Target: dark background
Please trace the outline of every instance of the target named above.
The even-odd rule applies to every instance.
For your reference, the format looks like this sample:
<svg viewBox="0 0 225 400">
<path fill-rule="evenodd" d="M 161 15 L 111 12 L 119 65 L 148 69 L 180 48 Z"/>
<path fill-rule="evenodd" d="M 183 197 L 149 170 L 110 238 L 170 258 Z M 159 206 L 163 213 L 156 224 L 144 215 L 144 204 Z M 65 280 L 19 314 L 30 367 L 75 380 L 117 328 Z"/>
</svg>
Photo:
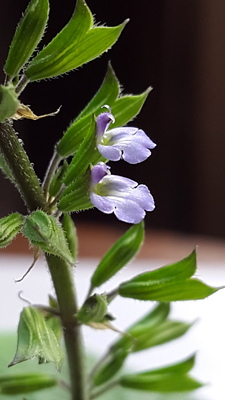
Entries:
<svg viewBox="0 0 225 400">
<path fill-rule="evenodd" d="M 126 176 L 148 185 L 156 201 L 156 210 L 148 215 L 146 221 L 147 227 L 166 229 L 225 237 L 225 187 L 224 183 L 225 171 L 225 111 L 225 4 L 224 0 L 141 0 L 137 1 L 119 0 L 87 0 L 89 7 L 96 16 L 96 21 L 112 26 L 120 23 L 127 18 L 131 18 L 116 46 L 100 58 L 60 78 L 29 84 L 20 101 L 30 105 L 37 115 L 54 111 L 62 104 L 61 114 L 55 117 L 37 121 L 24 120 L 15 123 L 15 127 L 20 132 L 20 136 L 40 178 L 42 178 L 55 143 L 69 124 L 98 89 L 104 77 L 109 59 L 124 89 L 124 93 L 142 93 L 149 85 L 154 87 L 141 113 L 131 125 L 141 127 L 157 145 L 147 162 L 134 166 L 123 163 L 111 163 L 112 173 Z M 27 4 L 27 0 L 8 0 L 1 5 L 0 22 L 1 48 L 0 61 L 3 66 L 14 30 Z M 39 48 L 46 43 L 67 23 L 74 9 L 75 0 L 50 0 L 51 8 L 48 30 Z M 20 208 L 23 212 L 22 203 L 16 192 L 6 180 L 1 177 L 1 216 Z M 109 224 L 117 222 L 115 216 L 106 216 L 95 210 L 76 215 L 77 220 L 86 220 L 101 221 Z"/>
</svg>

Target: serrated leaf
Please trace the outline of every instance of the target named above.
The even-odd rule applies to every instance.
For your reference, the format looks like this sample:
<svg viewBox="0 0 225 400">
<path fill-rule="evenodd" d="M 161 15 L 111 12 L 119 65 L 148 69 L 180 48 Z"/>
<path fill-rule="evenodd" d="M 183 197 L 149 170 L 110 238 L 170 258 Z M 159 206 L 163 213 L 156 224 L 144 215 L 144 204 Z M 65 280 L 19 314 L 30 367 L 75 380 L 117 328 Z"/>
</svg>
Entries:
<svg viewBox="0 0 225 400">
<path fill-rule="evenodd" d="M 62 364 L 63 358 L 63 353 L 61 349 L 58 341 L 53 331 L 48 327 L 42 314 L 36 309 L 32 307 L 25 307 L 20 316 L 20 320 L 18 328 L 18 337 L 17 348 L 15 356 L 13 360 L 8 366 L 12 366 L 19 363 L 30 359 L 34 357 L 39 357 L 49 362 L 53 362 L 55 365 L 57 370 L 60 370 Z"/>
<path fill-rule="evenodd" d="M 119 288 L 119 294 L 123 297 L 127 297 L 142 300 L 147 300 L 167 302 L 176 301 L 190 300 L 194 300 L 203 299 L 211 295 L 223 287 L 215 288 L 211 287 L 196 279 L 188 279 L 183 281 L 167 282 L 160 284 L 145 281 L 143 282 L 133 282 L 129 281 L 121 284 Z"/>
<path fill-rule="evenodd" d="M 3 394 L 12 395 L 28 393 L 41 390 L 52 387 L 58 385 L 58 380 L 50 375 L 42 374 L 21 374 L 19 375 L 9 375 L 0 377 L 0 393 Z"/>
<path fill-rule="evenodd" d="M 30 63 L 25 73 L 28 79 L 32 81 L 52 77 L 65 73 L 78 67 L 96 58 L 113 45 L 118 38 L 126 23 L 124 23 L 116 27 L 97 27 L 93 26 L 93 18 L 91 13 L 84 0 L 78 0 L 75 11 L 70 21 L 63 29 Z"/>
<path fill-rule="evenodd" d="M 17 213 L 13 213 L 6 217 L 0 219 L 0 248 L 2 248 L 8 246 L 20 231 L 23 225 L 24 218 L 21 214 Z"/>
<path fill-rule="evenodd" d="M 7 75 L 12 78 L 18 74 L 30 57 L 37 46 L 42 37 L 47 23 L 49 10 L 49 4 L 48 0 L 31 0 L 20 23 L 17 28 L 12 41 L 6 62 L 4 68 Z"/>
<path fill-rule="evenodd" d="M 138 224 L 134 225 L 126 231 L 124 235 L 116 241 L 116 242 L 111 248 L 105 255 L 98 265 L 91 279 L 91 288 L 97 287 L 101 285 L 108 280 L 113 276 L 130 261 L 132 260 L 138 251 L 143 241 L 144 237 L 144 227 L 143 221 Z"/>
<path fill-rule="evenodd" d="M 0 85 L 0 123 L 3 122 L 9 118 L 11 118 L 16 112 L 18 108 L 20 103 L 15 92 L 13 85 L 10 85 L 6 86 Z"/>
<path fill-rule="evenodd" d="M 37 210 L 27 217 L 24 224 L 23 229 L 23 235 L 29 239 L 32 244 L 41 248 L 44 252 L 52 254 L 64 259 L 73 266 L 74 260 L 70 251 L 62 228 L 58 222 L 54 217 L 48 215 L 41 210 Z"/>
</svg>

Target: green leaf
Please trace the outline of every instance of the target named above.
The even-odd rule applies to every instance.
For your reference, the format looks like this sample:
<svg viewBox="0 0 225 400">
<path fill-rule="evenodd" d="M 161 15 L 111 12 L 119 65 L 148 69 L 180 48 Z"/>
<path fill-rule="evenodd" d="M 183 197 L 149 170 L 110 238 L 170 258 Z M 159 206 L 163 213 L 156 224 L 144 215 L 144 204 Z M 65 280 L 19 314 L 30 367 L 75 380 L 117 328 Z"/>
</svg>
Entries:
<svg viewBox="0 0 225 400">
<path fill-rule="evenodd" d="M 63 180 L 66 170 L 68 166 L 68 164 L 65 159 L 61 167 L 59 167 L 52 180 L 51 181 L 51 182 L 49 190 L 49 194 L 54 197 L 58 195 L 61 189 L 63 184 Z"/>
<path fill-rule="evenodd" d="M 133 352 L 137 352 L 148 348 L 162 344 L 175 339 L 185 334 L 192 325 L 187 323 L 166 319 L 167 315 L 166 312 L 170 309 L 165 307 L 167 304 L 169 308 L 169 303 L 160 303 L 155 309 L 142 319 L 138 321 L 126 330 L 126 334 L 113 344 L 110 349 L 110 352 L 115 353 L 122 349 L 126 349 Z"/>
<path fill-rule="evenodd" d="M 22 311 L 18 328 L 18 337 L 17 348 L 15 356 L 13 360 L 8 366 L 12 366 L 21 362 L 37 357 L 41 358 L 49 362 L 53 362 L 55 365 L 57 370 L 60 370 L 62 364 L 63 358 L 63 354 L 61 348 L 57 339 L 53 331 L 48 327 L 42 314 L 36 309 L 32 307 L 26 307 Z"/>
<path fill-rule="evenodd" d="M 56 37 L 31 61 L 25 73 L 28 79 L 32 81 L 56 76 L 67 72 L 76 68 L 96 58 L 111 47 L 116 41 L 124 28 L 126 21 L 122 24 L 116 27 L 97 27 L 93 26 L 93 18 L 91 13 L 84 0 L 78 0 L 75 11 L 70 21 Z"/>
<path fill-rule="evenodd" d="M 88 115 L 92 115 L 101 109 L 102 106 L 106 104 L 110 104 L 114 101 L 116 100 L 120 93 L 120 84 L 110 63 L 109 63 L 106 75 L 102 84 L 100 88 L 96 94 L 84 109 L 79 115 L 76 120 L 78 120 Z"/>
<path fill-rule="evenodd" d="M 194 356 L 180 363 L 167 367 L 148 371 L 136 374 L 125 375 L 120 378 L 120 386 L 132 389 L 149 391 L 158 392 L 181 392 L 194 390 L 199 388 L 203 385 L 187 374 L 188 371 L 193 367 L 194 363 Z"/>
<path fill-rule="evenodd" d="M 177 392 L 192 391 L 201 387 L 203 385 L 193 378 L 187 375 L 178 374 L 176 375 L 167 375 L 159 376 L 155 375 L 143 376 L 140 374 L 135 374 L 131 375 L 127 375 L 123 376 L 120 380 L 120 384 L 122 387 L 139 390 L 143 390 L 147 391 L 164 393 L 171 392 Z"/>
<path fill-rule="evenodd" d="M 6 62 L 4 68 L 7 75 L 12 78 L 16 76 L 23 67 L 30 57 L 38 44 L 42 37 L 47 23 L 49 10 L 49 4 L 48 0 L 31 0 L 20 23 L 17 28 L 12 41 Z"/>
<path fill-rule="evenodd" d="M 52 254 L 64 259 L 73 266 L 74 260 L 70 251 L 63 231 L 60 225 L 57 220 L 53 217 L 48 215 L 41 210 L 37 210 L 27 217 L 24 224 L 23 231 L 23 235 L 28 238 L 33 245 L 38 246 L 45 252 Z"/>
<path fill-rule="evenodd" d="M 116 358 L 115 358 L 111 355 L 109 355 L 109 356 L 106 363 L 100 368 L 96 372 L 93 377 L 93 382 L 96 387 L 105 383 L 116 375 L 123 365 L 125 360 L 128 356 L 128 352 L 126 351 L 120 351 L 122 352 L 118 353 Z"/>
<path fill-rule="evenodd" d="M 176 339 L 180 337 L 186 333 L 192 325 L 184 322 L 176 321 L 166 320 L 154 327 L 148 329 L 146 325 L 145 329 L 133 331 L 132 335 L 136 339 L 133 348 L 133 352 L 137 352 L 156 346 L 163 344 Z"/>
<path fill-rule="evenodd" d="M 42 374 L 22 374 L 18 375 L 8 375 L 0 377 L 0 393 L 2 394 L 13 395 L 32 392 L 41 390 L 58 385 L 58 380 L 50 375 Z"/>
<path fill-rule="evenodd" d="M 64 178 L 64 184 L 69 185 L 75 178 L 84 174 L 89 167 L 96 149 L 96 143 L 95 122 L 92 117 L 92 123 L 89 128 L 83 141 L 79 147 L 76 153 L 66 171 Z"/>
<path fill-rule="evenodd" d="M 24 218 L 21 214 L 17 213 L 13 213 L 6 217 L 0 219 L 0 248 L 2 248 L 8 246 L 20 231 L 23 225 Z"/>
<path fill-rule="evenodd" d="M 77 258 L 77 254 L 78 240 L 76 228 L 74 222 L 70 216 L 69 214 L 65 214 L 64 213 L 62 226 L 65 233 L 65 235 L 69 248 L 70 251 L 75 261 Z"/>
<path fill-rule="evenodd" d="M 148 96 L 148 95 L 152 89 L 151 87 L 146 90 L 146 91 L 139 95 L 129 95 L 123 96 L 117 99 L 113 102 L 111 106 L 112 112 L 115 118 L 115 122 L 112 127 L 117 127 L 122 126 L 126 124 L 134 118 L 140 111 Z"/>
<path fill-rule="evenodd" d="M 92 288 L 97 287 L 101 285 L 108 280 L 114 275 L 122 268 L 131 260 L 132 260 L 138 251 L 143 241 L 144 237 L 144 228 L 143 221 L 138 224 L 134 225 L 126 231 L 124 235 L 116 241 L 116 242 L 106 254 L 100 262 L 95 271 L 91 279 L 91 284 Z"/>
<path fill-rule="evenodd" d="M 20 103 L 15 92 L 13 85 L 9 84 L 11 85 L 6 86 L 0 85 L 0 123 L 3 122 L 7 119 L 12 117 L 16 112 L 18 108 Z"/>
<path fill-rule="evenodd" d="M 119 288 L 119 294 L 123 297 L 127 297 L 142 300 L 147 300 L 167 302 L 176 301 L 190 300 L 194 300 L 203 299 L 218 291 L 223 287 L 217 288 L 211 287 L 196 279 L 189 279 L 185 280 L 159 284 L 145 281 L 136 283 L 131 281 L 123 283 Z"/>
<path fill-rule="evenodd" d="M 93 208 L 93 205 L 90 200 L 90 168 L 85 173 L 81 175 L 70 184 L 65 190 L 59 200 L 58 205 L 58 210 L 65 212 L 78 211 Z"/>
<path fill-rule="evenodd" d="M 196 271 L 196 249 L 192 253 L 183 259 L 175 263 L 144 273 L 138 275 L 128 282 L 133 283 L 143 283 L 145 282 L 149 284 L 162 284 L 168 282 L 172 282 L 176 281 L 177 282 L 188 278 L 192 276 Z"/>
</svg>

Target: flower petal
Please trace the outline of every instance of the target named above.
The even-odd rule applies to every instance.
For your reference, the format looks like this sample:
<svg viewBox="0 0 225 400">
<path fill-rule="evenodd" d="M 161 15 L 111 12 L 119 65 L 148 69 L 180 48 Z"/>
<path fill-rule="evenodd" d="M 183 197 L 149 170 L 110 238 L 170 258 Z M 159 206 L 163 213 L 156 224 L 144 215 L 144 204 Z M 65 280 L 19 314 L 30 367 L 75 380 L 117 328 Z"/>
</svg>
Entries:
<svg viewBox="0 0 225 400">
<path fill-rule="evenodd" d="M 96 193 L 92 192 L 90 195 L 90 199 L 92 203 L 94 206 L 95 207 L 101 211 L 107 214 L 113 213 L 115 208 L 110 199 L 106 197 L 97 195 Z"/>
<path fill-rule="evenodd" d="M 97 146 L 99 151 L 103 157 L 107 159 L 108 160 L 115 161 L 119 161 L 121 158 L 121 150 L 116 147 L 99 144 Z"/>
<path fill-rule="evenodd" d="M 114 206 L 115 204 L 115 208 L 114 213 L 118 219 L 124 222 L 135 224 L 139 223 L 145 216 L 146 214 L 143 208 L 141 207 L 133 201 L 128 199 L 125 200 L 127 201 L 121 201 L 119 202 L 115 201 Z"/>
<path fill-rule="evenodd" d="M 124 127 L 120 128 L 116 128 L 105 132 L 102 136 L 98 138 L 97 142 L 98 149 L 101 154 L 107 159 L 113 161 L 118 161 L 121 157 L 127 162 L 131 164 L 139 163 L 147 159 L 151 154 L 150 150 L 156 146 L 147 135 L 143 131 L 133 127 Z"/>
<path fill-rule="evenodd" d="M 107 129 L 109 127 L 110 123 L 115 121 L 114 116 L 109 112 L 107 113 L 103 113 L 99 114 L 99 115 L 96 120 L 96 132 L 98 137 L 101 137 Z"/>
</svg>

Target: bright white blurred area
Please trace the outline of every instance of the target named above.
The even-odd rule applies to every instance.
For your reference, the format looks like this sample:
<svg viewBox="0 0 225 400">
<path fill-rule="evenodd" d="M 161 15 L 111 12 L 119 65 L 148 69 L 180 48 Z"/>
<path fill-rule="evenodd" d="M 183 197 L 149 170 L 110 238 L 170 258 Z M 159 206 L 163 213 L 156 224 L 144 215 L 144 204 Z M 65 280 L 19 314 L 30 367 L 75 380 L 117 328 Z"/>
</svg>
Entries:
<svg viewBox="0 0 225 400">
<path fill-rule="evenodd" d="M 193 398 L 197 400 L 224 400 L 225 345 L 225 315 L 224 311 L 225 299 L 225 290 L 221 290 L 205 300 L 172 303 L 171 318 L 189 322 L 196 321 L 193 327 L 182 338 L 172 341 L 168 344 L 161 346 L 130 356 L 129 367 L 140 370 L 144 370 L 165 365 L 183 360 L 197 351 L 197 358 L 196 365 L 192 373 L 199 380 L 209 384 L 195 392 Z M 48 294 L 53 292 L 52 284 L 43 259 L 39 260 L 27 277 L 21 283 L 15 283 L 15 280 L 21 278 L 32 262 L 31 257 L 25 256 L 13 256 L 5 255 L 0 257 L 0 331 L 12 331 L 16 328 L 21 310 L 26 304 L 18 296 L 19 291 L 23 291 L 22 296 L 33 304 L 47 304 Z M 114 324 L 119 330 L 123 330 L 153 307 L 154 303 L 118 298 L 110 304 L 110 311 L 116 318 Z M 134 263 L 129 265 L 121 271 L 105 285 L 101 288 L 100 292 L 114 289 L 118 283 L 143 271 L 165 265 L 165 261 L 155 260 L 149 262 L 136 259 Z M 118 333 L 110 331 L 96 331 L 86 326 L 84 330 L 86 347 L 99 355 L 104 354 L 106 347 L 118 337 Z M 97 264 L 97 259 L 81 259 L 74 271 L 77 287 L 79 301 L 80 305 L 86 296 L 90 276 Z M 223 264 L 218 262 L 214 264 L 205 262 L 199 262 L 197 277 L 212 286 L 220 286 L 225 285 L 225 269 Z"/>
</svg>

